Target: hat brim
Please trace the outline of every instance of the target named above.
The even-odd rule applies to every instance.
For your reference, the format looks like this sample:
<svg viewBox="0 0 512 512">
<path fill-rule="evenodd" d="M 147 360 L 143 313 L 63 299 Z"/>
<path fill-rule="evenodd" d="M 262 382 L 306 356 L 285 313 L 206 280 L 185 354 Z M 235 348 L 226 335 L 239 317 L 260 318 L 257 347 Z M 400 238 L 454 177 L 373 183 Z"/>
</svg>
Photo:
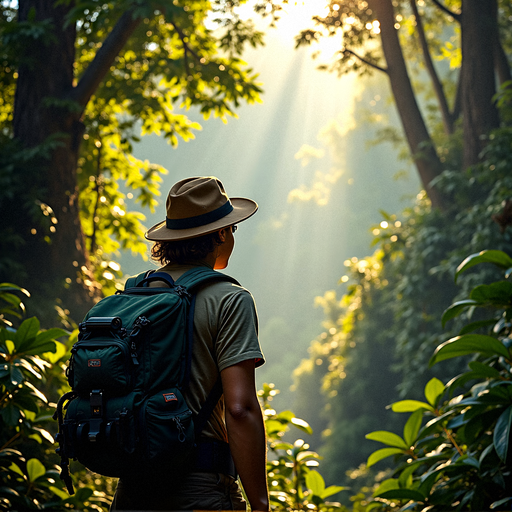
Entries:
<svg viewBox="0 0 512 512">
<path fill-rule="evenodd" d="M 175 241 L 184 240 L 212 233 L 228 226 L 234 225 L 247 219 L 253 215 L 257 210 L 258 206 L 256 202 L 250 199 L 244 198 L 229 198 L 234 210 L 224 217 L 212 223 L 192 228 L 180 229 L 170 229 L 166 227 L 166 221 L 163 221 L 150 228 L 145 234 L 146 239 L 152 241 Z"/>
</svg>

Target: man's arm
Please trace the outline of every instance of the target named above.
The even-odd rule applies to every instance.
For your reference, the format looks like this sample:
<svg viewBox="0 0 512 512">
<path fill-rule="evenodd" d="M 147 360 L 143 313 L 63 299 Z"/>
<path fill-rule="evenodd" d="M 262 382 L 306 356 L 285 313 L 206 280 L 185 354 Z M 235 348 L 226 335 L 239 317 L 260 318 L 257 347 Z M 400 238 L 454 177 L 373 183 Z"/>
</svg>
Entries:
<svg viewBox="0 0 512 512">
<path fill-rule="evenodd" d="M 226 409 L 226 422 L 230 449 L 245 492 L 253 512 L 270 510 L 268 493 L 266 469 L 266 439 L 263 419 L 260 405 L 257 399 L 254 374 L 255 366 L 254 360 L 248 360 L 228 367 L 221 371 L 221 375 Z"/>
</svg>

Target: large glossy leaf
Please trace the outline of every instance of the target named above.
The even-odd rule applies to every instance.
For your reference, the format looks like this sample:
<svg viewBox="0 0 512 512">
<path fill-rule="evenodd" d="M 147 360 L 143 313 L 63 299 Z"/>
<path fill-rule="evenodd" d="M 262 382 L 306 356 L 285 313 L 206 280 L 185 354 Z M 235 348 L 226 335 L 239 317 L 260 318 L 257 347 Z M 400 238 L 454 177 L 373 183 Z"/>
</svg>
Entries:
<svg viewBox="0 0 512 512">
<path fill-rule="evenodd" d="M 512 283 L 508 281 L 498 281 L 500 282 L 495 282 L 488 285 L 480 285 L 471 290 L 470 299 L 474 300 L 481 304 L 485 304 L 505 307 L 509 306 L 512 301 Z"/>
<path fill-rule="evenodd" d="M 424 409 L 432 411 L 435 409 L 427 403 L 416 400 L 402 400 L 392 404 L 391 409 L 395 412 L 413 412 L 419 409 Z"/>
<path fill-rule="evenodd" d="M 459 333 L 459 335 L 461 335 L 468 334 L 477 330 L 480 329 L 488 327 L 493 326 L 497 323 L 497 319 L 487 319 L 489 320 L 484 320 L 473 322 L 462 327 Z"/>
<path fill-rule="evenodd" d="M 408 446 L 401 437 L 394 433 L 387 431 L 375 431 L 370 433 L 365 436 L 367 439 L 377 441 L 390 446 L 400 448 L 405 450 L 409 449 L 410 445 Z"/>
<path fill-rule="evenodd" d="M 502 251 L 492 250 L 486 250 L 469 256 L 456 268 L 455 281 L 461 273 L 478 264 L 483 263 L 491 263 L 505 270 L 512 267 L 512 258 Z"/>
<path fill-rule="evenodd" d="M 384 448 L 374 452 L 368 457 L 367 462 L 367 467 L 370 467 L 378 462 L 383 459 L 393 455 L 400 454 L 404 452 L 402 449 L 396 448 Z"/>
<path fill-rule="evenodd" d="M 419 502 L 425 502 L 425 497 L 418 491 L 410 489 L 395 489 L 374 495 L 378 497 L 385 499 L 394 500 L 411 500 Z"/>
<path fill-rule="evenodd" d="M 509 406 L 501 415 L 498 419 L 494 432 L 493 439 L 493 443 L 497 454 L 504 463 L 507 463 L 507 459 L 509 452 L 511 440 L 512 424 L 512 406 Z"/>
<path fill-rule="evenodd" d="M 438 397 L 444 392 L 445 388 L 444 384 L 440 380 L 436 378 L 432 378 L 425 387 L 424 393 L 427 401 L 435 408 Z"/>
<path fill-rule="evenodd" d="M 475 300 L 465 299 L 467 300 L 458 301 L 454 303 L 448 308 L 444 312 L 441 319 L 442 323 L 442 327 L 444 328 L 446 323 L 450 320 L 456 317 L 469 307 L 474 306 L 480 304 Z"/>
<path fill-rule="evenodd" d="M 469 367 L 479 376 L 485 378 L 500 379 L 501 375 L 499 371 L 492 367 L 486 364 L 482 363 L 478 361 L 473 361 L 469 363 Z"/>
<path fill-rule="evenodd" d="M 461 336 L 457 336 L 438 346 L 435 351 L 429 363 L 430 367 L 444 360 L 452 358 L 476 353 L 480 353 L 486 356 L 492 356 L 496 355 L 500 356 L 509 357 L 509 353 L 506 347 L 497 339 L 490 336 L 475 334 L 469 334 Z"/>
<path fill-rule="evenodd" d="M 38 333 L 40 328 L 40 324 L 39 320 L 35 317 L 31 317 L 23 321 L 16 333 L 14 337 L 14 341 L 17 352 L 23 352 L 23 346 L 29 344 L 36 337 Z"/>
</svg>

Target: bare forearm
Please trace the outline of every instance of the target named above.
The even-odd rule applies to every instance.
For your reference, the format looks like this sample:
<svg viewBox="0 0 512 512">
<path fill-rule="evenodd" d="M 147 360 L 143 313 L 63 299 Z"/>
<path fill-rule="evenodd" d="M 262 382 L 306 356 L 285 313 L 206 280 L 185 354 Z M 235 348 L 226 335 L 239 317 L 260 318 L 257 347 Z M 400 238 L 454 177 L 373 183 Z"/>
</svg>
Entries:
<svg viewBox="0 0 512 512">
<path fill-rule="evenodd" d="M 266 470 L 266 442 L 264 426 L 261 410 L 258 401 L 242 411 L 237 411 L 234 415 L 228 410 L 226 414 L 226 419 L 230 449 L 245 492 L 252 510 L 265 511 L 269 510 L 269 505 Z"/>
</svg>

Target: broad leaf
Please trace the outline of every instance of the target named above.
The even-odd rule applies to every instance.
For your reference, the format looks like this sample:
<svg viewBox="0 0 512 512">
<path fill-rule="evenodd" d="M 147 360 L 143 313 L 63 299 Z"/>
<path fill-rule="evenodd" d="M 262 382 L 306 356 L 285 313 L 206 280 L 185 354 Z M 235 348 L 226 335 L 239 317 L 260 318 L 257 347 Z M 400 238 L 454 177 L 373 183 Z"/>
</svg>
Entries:
<svg viewBox="0 0 512 512">
<path fill-rule="evenodd" d="M 418 491 L 410 489 L 395 489 L 391 490 L 376 494 L 375 493 L 375 497 L 379 497 L 384 499 L 395 500 L 411 500 L 419 502 L 425 502 L 425 497 Z"/>
<path fill-rule="evenodd" d="M 463 311 L 469 307 L 474 306 L 480 304 L 475 300 L 466 299 L 466 300 L 459 301 L 454 303 L 448 308 L 444 312 L 441 319 L 442 323 L 442 327 L 444 328 L 446 323 L 450 320 L 460 315 Z"/>
<path fill-rule="evenodd" d="M 512 265 L 512 258 L 502 251 L 492 250 L 486 250 L 469 256 L 457 267 L 455 277 L 455 282 L 461 273 L 478 264 L 483 263 L 492 263 L 505 270 L 509 269 Z"/>
<path fill-rule="evenodd" d="M 31 458 L 27 463 L 27 471 L 28 477 L 30 482 L 33 482 L 46 473 L 46 469 L 42 463 L 36 458 Z"/>
<path fill-rule="evenodd" d="M 347 490 L 347 488 L 342 486 L 331 485 L 324 490 L 321 497 L 324 499 L 337 493 L 344 490 Z"/>
<path fill-rule="evenodd" d="M 373 494 L 374 497 L 377 496 L 382 493 L 392 490 L 399 489 L 399 483 L 398 479 L 390 478 L 391 479 L 384 480 L 376 490 Z"/>
<path fill-rule="evenodd" d="M 477 330 L 483 328 L 489 327 L 494 325 L 497 323 L 496 319 L 487 319 L 489 320 L 484 320 L 473 322 L 464 326 L 460 331 L 459 334 L 460 335 L 468 334 Z"/>
<path fill-rule="evenodd" d="M 508 358 L 509 352 L 499 340 L 490 336 L 475 334 L 469 334 L 462 336 L 457 336 L 445 342 L 437 347 L 429 363 L 430 367 L 441 361 L 456 357 L 464 356 L 475 353 L 480 353 L 486 356 L 492 356 L 496 355 Z"/>
<path fill-rule="evenodd" d="M 512 425 L 512 406 L 509 406 L 500 416 L 496 424 L 493 437 L 493 443 L 497 454 L 504 463 L 507 463 L 507 456 L 508 456 L 511 439 Z"/>
<path fill-rule="evenodd" d="M 367 467 L 370 467 L 380 461 L 390 456 L 398 454 L 402 454 L 404 451 L 400 449 L 396 448 L 384 448 L 374 452 L 368 457 L 367 462 Z"/>
<path fill-rule="evenodd" d="M 510 305 L 512 297 L 512 283 L 507 281 L 498 281 L 500 282 L 495 282 L 488 285 L 480 285 L 471 290 L 470 299 L 474 300 L 481 304 L 489 304 L 500 307 L 506 307 Z"/>
<path fill-rule="evenodd" d="M 403 401 L 396 402 L 391 405 L 391 409 L 395 412 L 413 412 L 419 409 L 425 409 L 431 411 L 435 410 L 432 406 L 427 403 L 416 400 L 401 400 Z"/>
<path fill-rule="evenodd" d="M 439 396 L 444 392 L 445 388 L 444 384 L 440 380 L 436 378 L 432 378 L 425 387 L 424 393 L 427 400 L 434 408 L 436 406 L 436 402 Z"/>
<path fill-rule="evenodd" d="M 404 440 L 406 444 L 410 447 L 414 444 L 418 435 L 419 430 L 421 426 L 423 415 L 423 409 L 418 409 L 410 416 L 405 425 L 403 430 Z"/>
<path fill-rule="evenodd" d="M 501 375 L 499 371 L 492 367 L 486 364 L 484 364 L 478 361 L 473 361 L 469 363 L 469 367 L 477 374 L 485 378 L 500 379 Z"/>
<path fill-rule="evenodd" d="M 314 494 L 321 497 L 325 489 L 325 482 L 322 476 L 316 470 L 310 470 L 306 475 L 305 479 L 306 485 L 311 491 Z"/>
<path fill-rule="evenodd" d="M 31 340 L 35 339 L 38 333 L 40 328 L 40 324 L 39 320 L 35 317 L 31 317 L 31 318 L 24 320 L 16 332 L 13 340 L 15 344 L 17 352 L 23 352 L 23 346 L 30 344 Z"/>
<path fill-rule="evenodd" d="M 368 439 L 380 442 L 387 445 L 405 450 L 409 449 L 410 445 L 408 446 L 402 438 L 396 434 L 391 432 L 385 431 L 375 431 L 370 433 L 365 436 Z"/>
</svg>

